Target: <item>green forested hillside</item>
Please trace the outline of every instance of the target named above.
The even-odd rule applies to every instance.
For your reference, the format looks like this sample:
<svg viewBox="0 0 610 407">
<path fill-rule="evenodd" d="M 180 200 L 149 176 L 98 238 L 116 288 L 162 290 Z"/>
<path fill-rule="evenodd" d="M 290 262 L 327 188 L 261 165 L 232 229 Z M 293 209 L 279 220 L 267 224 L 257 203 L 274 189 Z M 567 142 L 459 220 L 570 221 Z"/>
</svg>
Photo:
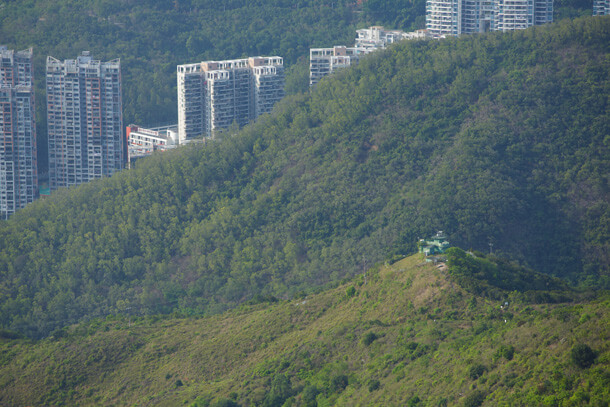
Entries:
<svg viewBox="0 0 610 407">
<path fill-rule="evenodd" d="M 563 291 L 573 302 L 561 304 L 531 303 L 525 290 L 498 291 L 498 299 L 473 294 L 454 279 L 455 269 L 438 268 L 417 254 L 392 265 L 377 267 L 335 288 L 299 299 L 245 305 L 228 313 L 207 318 L 118 316 L 75 326 L 56 332 L 55 337 L 41 340 L 0 339 L 0 405 L 69 405 L 242 406 L 481 406 L 607 406 L 610 395 L 610 299 L 606 293 L 588 302 L 569 291 Z M 472 258 L 490 266 L 505 267 L 492 258 Z"/>
<path fill-rule="evenodd" d="M 503 253 L 538 271 L 568 278 L 582 285 L 608 287 L 610 115 L 610 18 L 587 18 L 510 33 L 498 33 L 428 42 L 404 42 L 365 58 L 357 68 L 343 71 L 322 81 L 311 94 L 288 97 L 272 114 L 239 132 L 227 132 L 216 142 L 200 147 L 184 148 L 139 162 L 135 169 L 67 191 L 62 191 L 17 213 L 10 221 L 0 223 L 0 315 L 3 327 L 32 335 L 42 335 L 83 318 L 126 312 L 139 315 L 177 310 L 187 314 L 218 312 L 260 294 L 286 297 L 342 278 L 393 255 L 415 251 L 415 240 L 443 228 L 451 242 L 465 248 Z"/>
</svg>

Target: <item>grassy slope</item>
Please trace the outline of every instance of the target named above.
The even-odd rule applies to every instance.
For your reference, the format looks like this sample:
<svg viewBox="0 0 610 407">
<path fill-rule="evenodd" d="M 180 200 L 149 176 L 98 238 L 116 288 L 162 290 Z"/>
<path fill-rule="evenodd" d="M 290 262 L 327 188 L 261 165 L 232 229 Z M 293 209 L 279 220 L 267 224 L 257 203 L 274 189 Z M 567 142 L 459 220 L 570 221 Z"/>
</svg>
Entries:
<svg viewBox="0 0 610 407">
<path fill-rule="evenodd" d="M 250 405 L 264 402 L 275 376 L 283 374 L 289 378 L 293 405 L 304 405 L 304 389 L 315 385 L 320 391 L 317 405 L 405 405 L 418 399 L 425 405 L 436 405 L 444 400 L 450 405 L 461 403 L 478 388 L 487 395 L 486 405 L 532 405 L 555 400 L 569 404 L 588 397 L 593 405 L 599 405 L 610 392 L 609 297 L 603 297 L 590 303 L 521 305 L 516 293 L 507 294 L 508 310 L 500 310 L 500 303 L 474 297 L 452 282 L 445 273 L 415 255 L 388 267 L 382 267 L 363 276 L 322 293 L 291 301 L 245 306 L 227 313 L 203 319 L 116 318 L 68 328 L 63 337 L 38 341 L 5 340 L 0 346 L 0 405 L 165 405 L 190 404 L 225 397 L 235 391 L 239 404 Z M 588 369 L 579 369 L 570 362 L 569 351 L 576 343 L 586 343 L 599 352 L 596 365 Z M 500 347 L 513 345 L 516 352 L 510 361 L 498 355 Z M 476 380 L 469 377 L 469 370 L 480 363 L 488 370 Z M 335 386 L 336 377 L 347 376 L 349 383 L 343 391 Z M 362 340 L 371 332 L 378 337 L 367 346 Z M 378 390 L 368 390 L 372 379 L 380 381 Z M 347 294 L 351 286 L 357 288 L 353 297 Z"/>
</svg>

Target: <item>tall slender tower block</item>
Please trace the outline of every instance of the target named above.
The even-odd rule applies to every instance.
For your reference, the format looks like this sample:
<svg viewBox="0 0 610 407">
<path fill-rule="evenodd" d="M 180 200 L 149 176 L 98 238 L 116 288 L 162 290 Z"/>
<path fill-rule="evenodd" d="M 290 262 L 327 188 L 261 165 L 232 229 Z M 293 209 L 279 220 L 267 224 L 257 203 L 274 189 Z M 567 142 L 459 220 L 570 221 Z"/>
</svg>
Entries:
<svg viewBox="0 0 610 407">
<path fill-rule="evenodd" d="M 0 45 L 0 219 L 6 219 L 12 214 L 37 198 L 38 192 L 36 136 L 32 60 L 33 53 L 32 49 L 16 52 Z"/>
<path fill-rule="evenodd" d="M 49 150 L 49 181 L 51 190 L 77 185 L 104 176 L 110 176 L 123 168 L 124 160 L 123 156 L 121 76 L 120 69 L 120 61 L 116 59 L 108 62 L 101 62 L 92 58 L 86 50 L 75 60 L 60 61 L 52 57 L 47 58 L 46 76 L 47 88 L 47 111 Z"/>
</svg>

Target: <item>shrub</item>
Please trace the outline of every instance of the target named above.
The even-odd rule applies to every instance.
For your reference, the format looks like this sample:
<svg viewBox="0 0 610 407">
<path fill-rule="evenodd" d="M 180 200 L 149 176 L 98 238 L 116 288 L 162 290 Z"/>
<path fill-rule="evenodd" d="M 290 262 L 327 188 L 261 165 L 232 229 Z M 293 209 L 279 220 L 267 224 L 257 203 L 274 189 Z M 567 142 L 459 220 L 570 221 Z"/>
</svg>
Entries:
<svg viewBox="0 0 610 407">
<path fill-rule="evenodd" d="M 378 338 L 376 334 L 372 332 L 369 332 L 363 337 L 362 342 L 365 346 L 368 346 Z"/>
<path fill-rule="evenodd" d="M 263 407 L 281 407 L 284 403 L 292 394 L 292 389 L 290 380 L 283 374 L 278 374 L 273 377 L 270 390 L 267 393 L 265 398 L 262 404 Z"/>
<path fill-rule="evenodd" d="M 519 376 L 515 373 L 510 373 L 505 376 L 504 375 L 503 381 L 504 385 L 508 388 L 510 388 L 514 387 L 517 381 L 518 377 Z"/>
<path fill-rule="evenodd" d="M 502 356 L 509 361 L 513 359 L 515 350 L 514 347 L 515 346 L 510 345 L 509 346 L 503 347 L 502 352 Z"/>
<path fill-rule="evenodd" d="M 192 407 L 209 407 L 210 405 L 210 400 L 206 398 L 200 396 L 195 399 L 195 401 L 189 406 Z"/>
<path fill-rule="evenodd" d="M 417 396 L 413 396 L 408 400 L 407 405 L 409 407 L 416 407 L 420 405 L 421 401 L 421 399 Z"/>
<path fill-rule="evenodd" d="M 225 398 L 223 399 L 221 399 L 214 404 L 212 405 L 215 407 L 239 407 L 239 404 L 233 400 Z"/>
<path fill-rule="evenodd" d="M 344 375 L 338 375 L 334 377 L 333 377 L 331 381 L 331 385 L 332 389 L 338 392 L 342 391 L 348 386 L 349 382 L 348 376 Z"/>
<path fill-rule="evenodd" d="M 477 390 L 475 390 L 464 399 L 464 407 L 477 407 L 481 406 L 484 401 L 486 397 L 486 395 L 483 391 Z"/>
<path fill-rule="evenodd" d="M 19 339 L 23 338 L 23 335 L 17 332 L 8 330 L 6 329 L 0 329 L 0 339 Z M 65 336 L 66 332 L 65 328 L 61 328 L 63 329 L 58 329 L 54 331 L 53 331 L 51 335 L 57 338 L 61 338 L 61 337 Z"/>
<path fill-rule="evenodd" d="M 351 298 L 352 297 L 356 294 L 356 290 L 354 286 L 351 286 L 346 289 L 346 294 L 347 298 Z"/>
<path fill-rule="evenodd" d="M 316 407 L 317 405 L 316 397 L 320 392 L 315 385 L 308 385 L 303 389 L 302 396 L 302 401 L 304 406 L 307 407 Z"/>
<path fill-rule="evenodd" d="M 472 366 L 469 369 L 469 377 L 474 380 L 478 379 L 478 378 L 484 374 L 487 370 L 486 366 L 482 365 L 483 364 L 480 364 Z"/>
<path fill-rule="evenodd" d="M 379 380 L 372 380 L 370 381 L 368 386 L 369 392 L 372 392 L 380 388 L 380 384 Z"/>
<path fill-rule="evenodd" d="M 496 351 L 495 356 L 495 358 L 498 359 L 502 357 L 509 361 L 513 359 L 515 350 L 514 346 L 510 345 L 507 346 L 503 345 Z"/>
<path fill-rule="evenodd" d="M 588 345 L 584 344 L 577 344 L 572 348 L 571 353 L 571 358 L 574 363 L 579 367 L 584 369 L 590 367 L 594 362 L 597 356 L 595 351 L 592 350 Z"/>
<path fill-rule="evenodd" d="M 273 303 L 278 302 L 278 298 L 274 296 L 269 294 L 265 295 L 258 293 L 247 303 L 254 305 L 267 302 L 269 303 Z"/>
</svg>

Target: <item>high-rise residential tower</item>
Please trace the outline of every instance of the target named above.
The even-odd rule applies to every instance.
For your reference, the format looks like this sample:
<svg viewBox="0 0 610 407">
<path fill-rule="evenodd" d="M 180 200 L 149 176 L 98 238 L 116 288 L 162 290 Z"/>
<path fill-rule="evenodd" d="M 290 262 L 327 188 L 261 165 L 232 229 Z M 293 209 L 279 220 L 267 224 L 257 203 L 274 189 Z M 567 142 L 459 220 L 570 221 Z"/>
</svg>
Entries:
<svg viewBox="0 0 610 407">
<path fill-rule="evenodd" d="M 508 31 L 522 29 L 551 22 L 553 21 L 553 0 L 426 0 L 426 28 L 434 36 L 455 36 L 463 34 L 471 34 L 492 31 Z"/>
<path fill-rule="evenodd" d="M 228 128 L 233 123 L 242 126 L 254 120 L 260 115 L 271 111 L 275 103 L 284 96 L 284 71 L 282 58 L 275 56 L 219 61 L 210 61 L 192 64 L 178 65 L 177 70 L 178 106 L 178 131 L 180 143 L 202 136 L 211 137 L 215 130 Z"/>
<path fill-rule="evenodd" d="M 461 32 L 461 10 L 462 2 L 459 0 L 426 0 L 426 29 L 432 34 L 436 36 L 458 36 Z"/>
<path fill-rule="evenodd" d="M 593 0 L 593 15 L 610 15 L 610 0 Z"/>
<path fill-rule="evenodd" d="M 52 57 L 47 58 L 46 74 L 47 94 L 47 115 L 49 150 L 49 181 L 51 190 L 77 185 L 104 176 L 109 176 L 122 169 L 124 162 L 123 151 L 124 141 L 122 135 L 122 106 L 120 60 L 105 62 L 93 59 L 89 52 L 85 51 L 75 60 L 60 61 Z"/>
<path fill-rule="evenodd" d="M 38 192 L 36 136 L 32 60 L 33 53 L 32 49 L 16 52 L 0 45 L 0 219 L 6 219 L 17 210 L 36 199 Z"/>
</svg>

